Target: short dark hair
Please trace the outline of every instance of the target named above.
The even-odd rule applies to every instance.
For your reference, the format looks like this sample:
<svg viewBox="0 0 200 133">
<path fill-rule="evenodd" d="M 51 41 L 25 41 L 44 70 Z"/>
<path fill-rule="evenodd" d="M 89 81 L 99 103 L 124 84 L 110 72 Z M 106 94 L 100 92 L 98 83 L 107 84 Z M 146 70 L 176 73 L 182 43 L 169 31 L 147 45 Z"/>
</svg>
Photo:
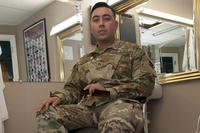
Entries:
<svg viewBox="0 0 200 133">
<path fill-rule="evenodd" d="M 97 2 L 92 8 L 91 12 L 90 13 L 90 18 L 92 14 L 95 9 L 101 7 L 105 7 L 111 9 L 112 12 L 115 18 L 116 14 L 115 9 L 111 6 L 104 2 Z"/>
</svg>

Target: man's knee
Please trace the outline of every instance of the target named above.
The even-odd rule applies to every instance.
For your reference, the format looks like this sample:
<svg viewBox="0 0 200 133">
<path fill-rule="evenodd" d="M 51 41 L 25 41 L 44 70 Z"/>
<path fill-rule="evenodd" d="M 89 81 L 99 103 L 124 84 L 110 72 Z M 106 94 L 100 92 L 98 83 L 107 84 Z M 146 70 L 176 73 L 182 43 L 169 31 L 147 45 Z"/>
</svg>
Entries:
<svg viewBox="0 0 200 133">
<path fill-rule="evenodd" d="M 119 117 L 115 117 L 113 118 L 109 118 L 103 121 L 99 122 L 99 123 L 98 127 L 100 132 L 103 133 L 122 133 L 120 132 L 129 133 L 135 133 L 135 127 L 133 127 L 133 125 L 131 123 L 124 119 Z"/>
<path fill-rule="evenodd" d="M 36 116 L 37 122 L 37 132 L 40 133 L 67 133 L 63 125 L 61 124 L 53 118 L 50 117 L 44 114 L 40 114 Z"/>
<path fill-rule="evenodd" d="M 128 132 L 134 133 L 141 130 L 142 129 L 144 124 L 143 125 L 142 109 L 139 104 L 135 103 L 126 103 L 122 101 L 118 100 L 120 101 L 117 101 L 105 108 L 101 114 L 99 119 L 100 121 L 99 125 L 99 129 L 103 132 L 111 131 L 116 132 L 125 132 L 130 133 Z"/>
<path fill-rule="evenodd" d="M 62 124 L 60 123 L 59 122 L 57 117 L 61 117 L 58 115 L 57 116 L 57 111 L 55 107 L 51 106 L 48 106 L 50 107 L 46 110 L 43 110 L 37 113 L 36 117 L 37 123 L 37 132 L 40 133 L 66 133 L 66 130 Z"/>
</svg>

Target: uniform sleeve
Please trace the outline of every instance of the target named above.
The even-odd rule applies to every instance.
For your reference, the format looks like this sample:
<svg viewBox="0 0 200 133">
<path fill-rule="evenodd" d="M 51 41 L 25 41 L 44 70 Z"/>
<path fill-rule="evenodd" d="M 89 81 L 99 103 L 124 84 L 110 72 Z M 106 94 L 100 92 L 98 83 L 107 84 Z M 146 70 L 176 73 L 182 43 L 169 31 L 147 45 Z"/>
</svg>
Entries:
<svg viewBox="0 0 200 133">
<path fill-rule="evenodd" d="M 67 104 L 78 103 L 81 97 L 80 92 L 81 88 L 83 88 L 83 86 L 84 86 L 80 80 L 81 75 L 78 70 L 78 65 L 76 64 L 73 68 L 71 75 L 67 81 L 64 87 L 65 88 L 60 91 L 57 91 L 53 93 L 50 94 L 51 97 L 55 96 L 60 98 L 61 100 L 61 104 Z"/>
<path fill-rule="evenodd" d="M 131 62 L 132 67 L 130 72 L 132 75 L 132 79 L 113 79 L 110 81 L 106 81 L 100 82 L 103 84 L 107 91 L 110 91 L 111 97 L 113 99 L 120 98 L 137 99 L 141 98 L 145 98 L 151 95 L 152 91 L 154 87 L 155 79 L 155 72 L 153 66 L 153 65 L 149 59 L 146 55 L 144 51 L 138 47 L 135 51 L 132 51 L 131 56 L 132 57 Z"/>
</svg>

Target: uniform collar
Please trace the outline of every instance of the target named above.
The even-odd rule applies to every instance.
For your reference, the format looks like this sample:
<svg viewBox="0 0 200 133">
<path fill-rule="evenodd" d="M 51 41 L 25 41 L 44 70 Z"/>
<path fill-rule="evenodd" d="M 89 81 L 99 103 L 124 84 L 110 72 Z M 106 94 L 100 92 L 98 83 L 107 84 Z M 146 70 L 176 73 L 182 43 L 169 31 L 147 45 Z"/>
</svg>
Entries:
<svg viewBox="0 0 200 133">
<path fill-rule="evenodd" d="M 113 43 L 107 47 L 103 49 L 99 49 L 98 46 L 98 45 L 97 43 L 95 50 L 91 53 L 99 53 L 99 54 L 104 52 L 109 49 L 117 49 L 119 45 L 120 41 L 117 39 L 115 39 Z"/>
</svg>

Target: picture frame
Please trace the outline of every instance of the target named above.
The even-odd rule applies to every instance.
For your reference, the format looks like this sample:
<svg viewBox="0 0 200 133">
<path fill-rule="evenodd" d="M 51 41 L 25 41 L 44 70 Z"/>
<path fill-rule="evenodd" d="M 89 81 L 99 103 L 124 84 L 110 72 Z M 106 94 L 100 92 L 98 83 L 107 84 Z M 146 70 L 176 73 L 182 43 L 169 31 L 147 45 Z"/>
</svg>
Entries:
<svg viewBox="0 0 200 133">
<path fill-rule="evenodd" d="M 26 60 L 27 76 L 27 80 L 31 82 L 45 82 L 49 81 L 50 78 L 48 60 L 47 37 L 46 39 L 46 23 L 44 18 L 43 18 L 27 28 L 23 31 L 24 42 L 25 56 Z"/>
</svg>

